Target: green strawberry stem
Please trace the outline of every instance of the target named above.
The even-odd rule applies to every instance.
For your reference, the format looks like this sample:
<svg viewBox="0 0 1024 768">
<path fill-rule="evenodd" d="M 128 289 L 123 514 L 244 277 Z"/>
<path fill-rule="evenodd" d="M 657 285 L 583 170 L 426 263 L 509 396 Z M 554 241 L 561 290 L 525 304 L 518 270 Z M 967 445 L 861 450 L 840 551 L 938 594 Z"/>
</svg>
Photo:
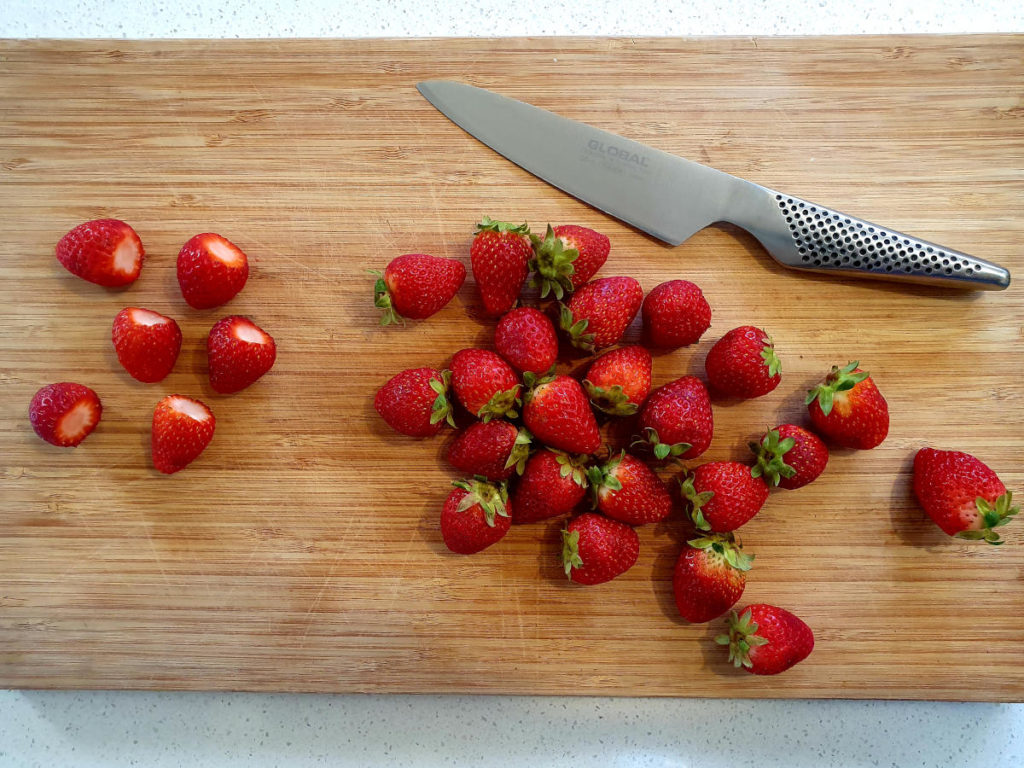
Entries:
<svg viewBox="0 0 1024 768">
<path fill-rule="evenodd" d="M 530 231 L 527 223 L 518 225 L 507 222 L 493 220 L 489 217 L 485 216 L 477 226 L 476 232 L 491 231 L 501 233 L 511 233 L 529 235 Z"/>
<path fill-rule="evenodd" d="M 565 248 L 560 238 L 556 238 L 550 223 L 543 239 L 532 235 L 535 256 L 530 263 L 530 268 L 535 274 L 532 284 L 540 289 L 540 299 L 546 298 L 551 293 L 557 300 L 561 300 L 565 294 L 574 291 L 571 276 L 575 270 L 573 262 L 580 256 L 577 249 Z"/>
<path fill-rule="evenodd" d="M 656 429 L 652 427 L 645 428 L 643 437 L 634 441 L 632 445 L 645 444 L 650 447 L 655 458 L 660 461 L 670 458 L 674 459 L 691 449 L 692 445 L 688 443 L 682 442 L 674 444 L 668 444 L 661 442 L 660 438 Z"/>
<path fill-rule="evenodd" d="M 706 536 L 690 540 L 687 543 L 694 548 L 711 551 L 723 557 L 729 565 L 736 569 L 744 572 L 750 570 L 755 556 L 745 554 L 732 533 L 714 533 Z"/>
<path fill-rule="evenodd" d="M 1008 492 L 997 498 L 994 504 L 979 496 L 975 499 L 975 504 L 980 514 L 983 525 L 981 529 L 960 531 L 955 536 L 967 540 L 983 540 L 990 544 L 1001 545 L 1003 541 L 994 529 L 1008 524 L 1013 516 L 1017 515 L 1020 510 L 1019 506 L 1012 506 L 1012 492 Z"/>
<path fill-rule="evenodd" d="M 748 609 L 739 617 L 735 610 L 731 611 L 727 622 L 728 634 L 719 635 L 715 639 L 716 644 L 729 646 L 729 655 L 728 660 L 738 668 L 742 666 L 749 668 L 753 666 L 748 654 L 752 647 L 766 645 L 770 641 L 756 634 L 758 627 L 757 623 L 752 621 L 752 612 Z"/>
<path fill-rule="evenodd" d="M 858 361 L 848 363 L 842 370 L 837 366 L 833 366 L 825 381 L 809 391 L 804 403 L 810 405 L 816 398 L 819 402 L 823 415 L 829 415 L 833 407 L 835 393 L 851 390 L 856 384 L 868 378 L 870 373 L 864 371 L 854 372 L 859 365 Z"/>
<path fill-rule="evenodd" d="M 590 353 L 595 352 L 594 333 L 585 333 L 590 321 L 586 319 L 575 320 L 572 312 L 567 305 L 559 303 L 559 326 L 567 335 L 570 342 L 573 346 L 586 352 Z"/>
<path fill-rule="evenodd" d="M 455 424 L 452 407 L 447 395 L 451 379 L 451 373 L 448 369 L 441 372 L 442 378 L 441 382 L 433 377 L 428 384 L 437 395 L 431 409 L 430 423 L 435 424 L 443 420 L 454 428 Z"/>
<path fill-rule="evenodd" d="M 380 325 L 385 326 L 392 324 L 404 324 L 405 320 L 393 307 L 392 300 L 382 273 L 376 270 L 367 270 L 377 277 L 374 289 L 374 306 L 383 310 L 380 320 Z"/>
<path fill-rule="evenodd" d="M 583 566 L 583 562 L 579 554 L 579 531 L 573 531 L 571 532 L 567 529 L 562 529 L 562 536 L 563 545 L 562 554 L 562 560 L 565 572 L 567 577 L 571 578 L 571 574 L 572 568 L 579 568 Z"/>
<path fill-rule="evenodd" d="M 508 498 L 506 482 L 491 483 L 484 476 L 476 476 L 471 480 L 459 480 L 453 481 L 453 485 L 467 492 L 456 508 L 456 512 L 463 512 L 476 505 L 480 506 L 484 514 L 486 524 L 491 527 L 495 527 L 495 519 L 497 515 L 508 517 L 507 504 Z"/>
<path fill-rule="evenodd" d="M 756 462 L 751 469 L 751 475 L 756 478 L 763 477 L 768 486 L 778 486 L 782 478 L 792 478 L 796 473 L 796 469 L 784 462 L 784 455 L 795 446 L 795 439 L 790 437 L 781 440 L 779 430 L 774 429 L 768 431 L 759 443 L 755 442 L 748 443 L 749 448 L 753 451 L 756 457 Z"/>
<path fill-rule="evenodd" d="M 775 351 L 772 338 L 767 332 L 761 342 L 766 346 L 762 349 L 761 356 L 764 364 L 768 369 L 768 373 L 771 378 L 777 375 L 781 372 L 781 363 Z"/>
<path fill-rule="evenodd" d="M 513 419 L 519 415 L 516 408 L 521 402 L 519 395 L 520 391 L 519 385 L 515 385 L 507 390 L 495 393 L 489 401 L 475 415 L 485 423 L 496 417 L 503 417 Z"/>
<path fill-rule="evenodd" d="M 508 458 L 504 466 L 507 469 L 514 466 L 517 474 L 522 475 L 524 471 L 526 462 L 529 456 L 532 445 L 532 434 L 524 427 L 518 427 L 518 431 Z"/>
<path fill-rule="evenodd" d="M 624 392 L 622 386 L 617 384 L 606 388 L 599 387 L 587 379 L 582 384 L 594 406 L 603 412 L 613 416 L 627 416 L 638 412 L 638 405 L 630 400 Z"/>
<path fill-rule="evenodd" d="M 697 493 L 694 486 L 695 474 L 691 472 L 682 480 L 678 480 L 683 497 L 689 502 L 690 508 L 689 515 L 698 529 L 704 531 L 711 531 L 711 526 L 702 514 L 702 507 L 710 501 L 715 495 L 713 491 L 708 491 Z"/>
</svg>

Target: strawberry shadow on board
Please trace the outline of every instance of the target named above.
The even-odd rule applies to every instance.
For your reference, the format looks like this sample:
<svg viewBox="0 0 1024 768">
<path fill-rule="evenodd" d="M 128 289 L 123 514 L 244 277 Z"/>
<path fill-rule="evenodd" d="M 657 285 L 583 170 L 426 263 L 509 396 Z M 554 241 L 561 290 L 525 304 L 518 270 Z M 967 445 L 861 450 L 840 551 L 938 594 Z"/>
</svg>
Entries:
<svg viewBox="0 0 1024 768">
<path fill-rule="evenodd" d="M 909 545 L 937 552 L 956 546 L 971 546 L 974 542 L 958 541 L 946 535 L 931 519 L 920 506 L 913 491 L 913 465 L 917 449 L 913 449 L 906 457 L 893 477 L 890 493 L 889 511 L 893 531 L 903 544 Z"/>
</svg>

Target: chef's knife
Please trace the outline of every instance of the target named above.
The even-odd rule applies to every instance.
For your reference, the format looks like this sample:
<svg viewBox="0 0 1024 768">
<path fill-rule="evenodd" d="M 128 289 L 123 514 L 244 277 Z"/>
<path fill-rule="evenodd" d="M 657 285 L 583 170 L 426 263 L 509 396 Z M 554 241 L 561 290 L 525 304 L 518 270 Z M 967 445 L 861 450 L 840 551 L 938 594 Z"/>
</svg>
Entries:
<svg viewBox="0 0 1024 768">
<path fill-rule="evenodd" d="M 532 174 L 599 209 L 671 245 L 678 245 L 703 228 L 717 222 L 729 222 L 750 231 L 776 260 L 788 267 L 831 274 L 894 279 L 972 289 L 1001 290 L 1009 286 L 1010 272 L 993 263 L 886 228 L 728 174 L 504 96 L 451 80 L 419 82 L 418 90 L 436 108 L 471 135 Z"/>
</svg>

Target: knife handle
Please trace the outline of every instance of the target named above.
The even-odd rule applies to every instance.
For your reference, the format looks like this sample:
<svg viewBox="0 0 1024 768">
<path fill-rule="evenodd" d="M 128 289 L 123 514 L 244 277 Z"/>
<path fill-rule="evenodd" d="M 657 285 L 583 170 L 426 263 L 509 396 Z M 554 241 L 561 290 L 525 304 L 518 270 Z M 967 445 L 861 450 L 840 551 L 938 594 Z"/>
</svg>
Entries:
<svg viewBox="0 0 1024 768">
<path fill-rule="evenodd" d="M 731 222 L 750 231 L 778 262 L 793 268 L 830 274 L 897 280 L 967 289 L 1002 290 L 1010 285 L 1010 273 L 1002 267 L 979 258 L 883 227 L 808 201 L 748 182 L 751 186 L 738 196 L 737 214 Z"/>
</svg>

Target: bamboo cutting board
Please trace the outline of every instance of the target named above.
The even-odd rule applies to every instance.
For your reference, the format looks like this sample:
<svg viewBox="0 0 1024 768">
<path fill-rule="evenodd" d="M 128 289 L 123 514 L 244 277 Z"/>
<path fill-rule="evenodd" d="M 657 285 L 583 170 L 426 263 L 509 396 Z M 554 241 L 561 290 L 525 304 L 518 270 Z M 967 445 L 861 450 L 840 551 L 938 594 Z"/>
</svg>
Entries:
<svg viewBox="0 0 1024 768">
<path fill-rule="evenodd" d="M 974 452 L 1024 495 L 1024 288 L 1024 37 L 978 37 L 674 40 L 578 39 L 238 42 L 7 42 L 0 45 L 0 430 L 0 685 L 14 687 L 548 693 L 762 697 L 850 697 L 1018 700 L 1024 698 L 1020 621 L 1024 608 L 1024 521 L 1009 525 L 1001 549 L 947 539 L 915 505 L 909 489 L 912 455 L 923 444 Z M 772 332 L 785 368 L 781 387 L 758 401 L 716 404 L 716 438 L 702 461 L 745 457 L 745 443 L 770 424 L 803 419 L 802 394 L 834 364 L 860 359 L 888 398 L 893 419 L 889 439 L 873 452 L 835 451 L 824 477 L 801 491 L 775 493 L 742 537 L 757 558 L 743 602 L 775 602 L 805 617 L 817 635 L 810 659 L 780 677 L 760 679 L 730 669 L 712 639 L 722 625 L 688 626 L 674 615 L 670 572 L 687 531 L 680 518 L 641 530 L 641 560 L 625 577 L 592 589 L 568 584 L 557 563 L 559 522 L 516 528 L 499 544 L 475 557 L 450 556 L 441 542 L 437 516 L 454 476 L 442 458 L 448 438 L 421 442 L 392 434 L 372 411 L 372 394 L 390 375 L 406 367 L 444 364 L 457 348 L 490 344 L 493 324 L 481 318 L 472 282 L 435 318 L 400 329 L 377 327 L 367 270 L 413 250 L 467 260 L 473 224 L 484 215 L 533 224 L 580 222 L 609 234 L 613 248 L 602 275 L 632 274 L 646 287 L 680 276 L 700 284 L 714 309 L 713 326 L 700 344 L 655 358 L 655 385 L 702 369 L 707 348 L 731 327 L 752 322 Z M 460 78 L 771 186 L 1008 266 L 1019 279 L 1004 293 L 981 294 L 799 275 L 778 266 L 742 230 L 713 226 L 673 250 L 538 182 L 463 133 L 420 98 L 413 85 L 426 78 Z M 141 279 L 125 291 L 104 290 L 68 275 L 53 258 L 53 245 L 72 225 L 97 217 L 121 217 L 138 229 L 148 253 Z M 193 311 L 179 297 L 173 264 L 181 243 L 204 230 L 220 232 L 249 252 L 253 272 L 244 293 L 219 310 Z M 279 360 L 270 375 L 239 395 L 217 396 L 206 383 L 204 343 L 209 326 L 228 313 L 249 314 L 278 340 Z M 161 384 L 140 385 L 120 370 L 110 344 L 110 322 L 123 306 L 144 306 L 176 317 L 186 337 L 176 371 Z M 217 416 L 217 436 L 199 461 L 173 477 L 149 467 L 149 423 L 155 402 L 172 391 L 205 399 Z M 95 387 L 105 404 L 100 428 L 77 450 L 55 449 L 33 436 L 27 405 L 37 387 L 63 379 Z"/>
</svg>

